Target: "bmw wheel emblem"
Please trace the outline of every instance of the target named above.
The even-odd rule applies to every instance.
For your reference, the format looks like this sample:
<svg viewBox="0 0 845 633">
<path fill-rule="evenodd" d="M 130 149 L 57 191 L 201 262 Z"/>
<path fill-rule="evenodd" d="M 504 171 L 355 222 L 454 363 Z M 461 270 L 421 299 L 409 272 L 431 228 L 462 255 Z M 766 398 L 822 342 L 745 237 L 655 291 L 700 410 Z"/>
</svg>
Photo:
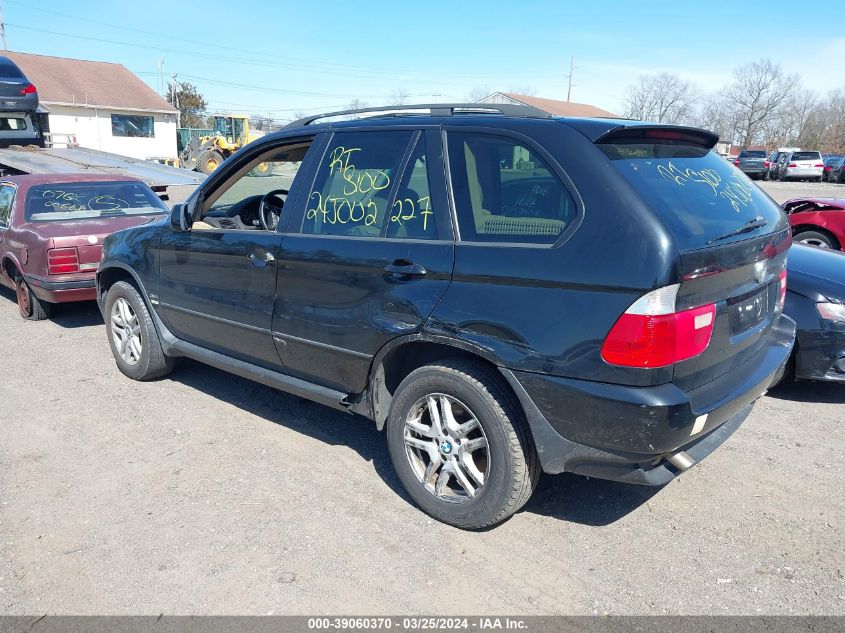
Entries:
<svg viewBox="0 0 845 633">
<path fill-rule="evenodd" d="M 448 455 L 452 452 L 452 444 L 449 442 L 445 440 L 441 442 L 440 447 L 441 452 Z"/>
</svg>

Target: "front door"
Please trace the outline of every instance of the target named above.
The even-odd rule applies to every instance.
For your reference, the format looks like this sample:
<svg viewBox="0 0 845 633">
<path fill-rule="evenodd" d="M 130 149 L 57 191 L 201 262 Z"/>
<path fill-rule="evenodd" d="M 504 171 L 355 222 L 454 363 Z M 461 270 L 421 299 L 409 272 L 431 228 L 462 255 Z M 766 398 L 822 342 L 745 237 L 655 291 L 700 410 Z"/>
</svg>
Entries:
<svg viewBox="0 0 845 633">
<path fill-rule="evenodd" d="M 272 326 L 274 338 L 287 370 L 293 375 L 346 392 L 359 392 L 365 386 L 371 361 L 384 344 L 397 336 L 418 332 L 451 281 L 454 246 L 443 180 L 443 163 L 438 131 L 378 131 L 335 132 L 320 160 L 300 218 L 284 237 L 278 260 L 277 302 Z"/>
<path fill-rule="evenodd" d="M 295 197 L 296 175 L 310 142 L 299 142 L 294 144 L 278 145 L 241 159 L 213 177 L 197 194 L 195 220 L 190 230 L 165 232 L 160 245 L 160 281 L 158 291 L 160 312 L 173 334 L 181 339 L 235 358 L 274 369 L 280 369 L 282 365 L 270 336 L 272 315 L 276 289 L 277 263 L 282 237 L 274 225 L 276 216 L 287 221 L 283 204 Z M 270 170 L 254 168 L 263 162 L 270 166 Z"/>
</svg>

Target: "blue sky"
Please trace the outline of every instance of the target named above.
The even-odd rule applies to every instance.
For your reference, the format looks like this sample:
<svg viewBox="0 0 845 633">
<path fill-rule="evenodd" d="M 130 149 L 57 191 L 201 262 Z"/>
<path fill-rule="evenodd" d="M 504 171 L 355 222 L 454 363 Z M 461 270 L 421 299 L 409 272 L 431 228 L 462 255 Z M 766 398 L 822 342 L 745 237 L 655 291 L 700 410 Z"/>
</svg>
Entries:
<svg viewBox="0 0 845 633">
<path fill-rule="evenodd" d="M 410 95 L 409 102 L 461 100 L 477 87 L 508 91 L 530 88 L 539 96 L 565 99 L 570 56 L 576 57 L 572 99 L 619 111 L 625 87 L 642 74 L 671 71 L 712 90 L 729 80 L 735 66 L 766 56 L 802 77 L 804 86 L 823 93 L 845 85 L 845 6 L 838 2 L 817 3 L 788 1 L 709 1 L 570 2 L 549 0 L 388 2 L 380 0 L 275 2 L 255 0 L 243 3 L 208 0 L 203 2 L 99 0 L 4 0 L 9 50 L 122 63 L 155 88 L 157 59 L 164 58 L 164 73 L 196 84 L 214 109 L 291 118 L 295 110 L 318 111 L 347 105 L 354 97 L 374 105 L 387 102 L 398 89 Z M 798 36 L 801 46 L 772 45 Z"/>
</svg>

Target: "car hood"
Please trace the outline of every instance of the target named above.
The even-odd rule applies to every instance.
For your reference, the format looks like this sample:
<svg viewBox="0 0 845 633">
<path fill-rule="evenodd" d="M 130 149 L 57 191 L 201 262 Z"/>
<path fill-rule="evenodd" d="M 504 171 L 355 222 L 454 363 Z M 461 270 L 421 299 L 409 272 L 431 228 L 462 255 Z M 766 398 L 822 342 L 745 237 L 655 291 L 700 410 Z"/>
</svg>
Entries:
<svg viewBox="0 0 845 633">
<path fill-rule="evenodd" d="M 788 290 L 805 296 L 816 302 L 823 301 L 845 302 L 845 253 L 833 250 L 795 244 L 789 251 L 787 265 L 788 273 L 787 286 Z"/>
</svg>

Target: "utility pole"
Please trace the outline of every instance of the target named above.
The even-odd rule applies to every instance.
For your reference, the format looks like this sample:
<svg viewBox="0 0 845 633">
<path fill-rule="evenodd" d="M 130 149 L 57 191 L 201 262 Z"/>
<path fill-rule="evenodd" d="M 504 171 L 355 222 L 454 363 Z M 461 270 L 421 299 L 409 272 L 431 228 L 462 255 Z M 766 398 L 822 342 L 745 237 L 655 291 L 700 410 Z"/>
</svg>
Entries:
<svg viewBox="0 0 845 633">
<path fill-rule="evenodd" d="M 0 2 L 0 35 L 2 38 L 2 42 L 3 50 L 8 50 L 7 39 L 6 33 L 4 16 L 3 11 L 2 2 Z"/>
<path fill-rule="evenodd" d="M 176 72 L 172 74 L 172 86 L 171 88 L 173 97 L 173 101 L 172 105 L 177 109 L 176 117 L 177 121 L 177 128 L 181 126 L 181 111 L 179 101 L 179 96 L 177 78 Z"/>
<path fill-rule="evenodd" d="M 570 71 L 567 76 L 568 80 L 567 102 L 571 102 L 571 92 L 573 85 L 572 81 L 574 72 L 574 56 L 571 56 Z"/>
</svg>

